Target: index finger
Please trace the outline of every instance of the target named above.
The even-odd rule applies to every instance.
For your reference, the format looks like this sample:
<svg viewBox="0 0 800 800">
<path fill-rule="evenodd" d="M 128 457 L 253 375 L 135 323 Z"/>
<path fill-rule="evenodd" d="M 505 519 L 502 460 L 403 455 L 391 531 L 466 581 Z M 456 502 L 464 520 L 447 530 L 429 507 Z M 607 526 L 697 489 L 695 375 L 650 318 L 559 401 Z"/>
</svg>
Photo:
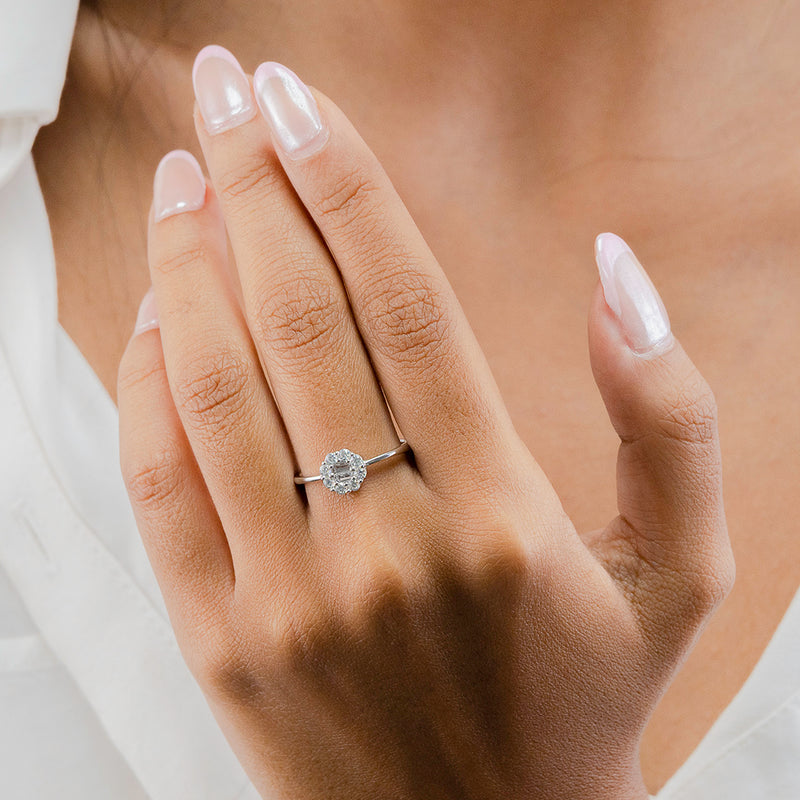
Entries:
<svg viewBox="0 0 800 800">
<path fill-rule="evenodd" d="M 379 162 L 339 108 L 321 93 L 309 91 L 289 69 L 271 61 L 259 67 L 254 76 L 255 95 L 270 127 L 283 167 L 330 249 L 344 281 L 359 328 L 388 401 L 403 434 L 413 447 L 418 467 L 424 478 L 444 469 L 449 480 L 452 475 L 452 459 L 473 450 L 477 441 L 486 449 L 506 442 L 513 428 L 485 358 L 446 277 Z"/>
</svg>

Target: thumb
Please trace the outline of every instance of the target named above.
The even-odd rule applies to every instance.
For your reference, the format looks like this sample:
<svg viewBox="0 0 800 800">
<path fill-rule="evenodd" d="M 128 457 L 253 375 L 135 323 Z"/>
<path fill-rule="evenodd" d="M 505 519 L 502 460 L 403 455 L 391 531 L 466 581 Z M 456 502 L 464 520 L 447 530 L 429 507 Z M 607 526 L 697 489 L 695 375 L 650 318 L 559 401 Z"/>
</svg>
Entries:
<svg viewBox="0 0 800 800">
<path fill-rule="evenodd" d="M 627 244 L 615 234 L 605 233 L 597 237 L 596 254 L 601 280 L 593 297 L 589 320 L 589 341 L 592 370 L 613 425 L 621 441 L 617 463 L 617 498 L 619 515 L 603 532 L 593 548 L 609 571 L 643 608 L 638 609 L 647 620 L 668 626 L 676 635 L 694 634 L 730 590 L 735 572 L 724 513 L 716 402 L 711 389 L 673 335 L 666 310 L 654 286 Z"/>
</svg>

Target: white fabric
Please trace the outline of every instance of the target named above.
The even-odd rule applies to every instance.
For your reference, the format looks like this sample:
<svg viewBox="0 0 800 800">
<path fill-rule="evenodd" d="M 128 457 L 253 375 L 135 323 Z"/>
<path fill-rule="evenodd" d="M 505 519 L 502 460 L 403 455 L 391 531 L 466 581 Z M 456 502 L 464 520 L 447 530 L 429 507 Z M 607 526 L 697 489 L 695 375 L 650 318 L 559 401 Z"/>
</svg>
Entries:
<svg viewBox="0 0 800 800">
<path fill-rule="evenodd" d="M 258 797 L 232 753 L 179 654 L 157 586 L 140 541 L 119 471 L 117 409 L 88 363 L 58 323 L 55 264 L 47 217 L 29 151 L 37 130 L 57 115 L 78 0 L 0 0 L 0 421 L 3 453 L 0 478 L 0 796 L 4 800 L 254 800 Z M 658 796 L 658 800 L 798 800 L 800 796 L 800 593 L 749 680 L 691 757 Z"/>
<path fill-rule="evenodd" d="M 30 153 L 37 128 L 55 118 L 63 84 L 78 0 L 0 0 L 0 418 L 3 453 L 0 481 L 0 796 L 5 800 L 137 800 L 141 798 L 229 800 L 258 797 L 228 745 L 180 655 L 120 477 L 116 407 L 88 363 L 58 323 L 55 264 L 48 222 Z"/>
</svg>

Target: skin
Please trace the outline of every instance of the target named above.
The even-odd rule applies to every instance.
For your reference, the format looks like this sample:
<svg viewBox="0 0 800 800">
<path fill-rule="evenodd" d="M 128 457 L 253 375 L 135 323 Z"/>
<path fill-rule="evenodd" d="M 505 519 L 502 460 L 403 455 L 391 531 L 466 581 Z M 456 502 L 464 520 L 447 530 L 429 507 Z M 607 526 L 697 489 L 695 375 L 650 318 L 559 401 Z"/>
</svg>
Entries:
<svg viewBox="0 0 800 800">
<path fill-rule="evenodd" d="M 485 359 L 444 274 L 373 153 L 330 99 L 316 94 L 324 130 L 301 154 L 283 150 L 260 116 L 213 137 L 195 120 L 212 187 L 200 182 L 204 204 L 163 219 L 160 171 L 149 235 L 150 272 L 159 309 L 160 331 L 133 338 L 122 357 L 118 381 L 122 475 L 185 658 L 240 759 L 263 796 L 351 798 L 632 798 L 647 797 L 637 761 L 640 733 L 661 692 L 733 582 L 734 569 L 723 511 L 715 397 L 672 335 L 638 357 L 627 347 L 623 330 L 597 290 L 588 320 L 594 376 L 621 441 L 617 466 L 619 517 L 581 539 L 538 465 L 514 430 Z M 311 491 L 303 498 L 286 478 L 295 468 L 308 475 L 332 442 L 348 442 L 364 454 L 382 449 L 394 433 L 382 391 L 415 454 L 349 497 Z M 241 308 L 229 279 L 225 231 L 232 245 L 243 300 Z"/>
<path fill-rule="evenodd" d="M 592 290 L 591 239 L 601 229 L 616 229 L 630 241 L 660 288 L 680 340 L 713 386 L 721 409 L 730 528 L 738 565 L 737 586 L 650 720 L 641 755 L 648 788 L 654 792 L 685 758 L 747 676 L 800 581 L 797 537 L 791 535 L 792 453 L 800 437 L 794 409 L 800 377 L 784 343 L 798 339 L 795 210 L 797 206 L 794 94 L 800 71 L 793 49 L 800 20 L 794 5 L 744 3 L 735 15 L 727 4 L 604 5 L 602 24 L 588 25 L 580 4 L 569 14 L 536 4 L 495 4 L 484 20 L 480 7 L 443 21 L 440 6 L 386 12 L 371 31 L 373 47 L 357 51 L 327 15 L 361 14 L 357 5 L 277 12 L 245 3 L 203 15 L 197 2 L 168 33 L 154 15 L 142 21 L 135 3 L 108 6 L 109 20 L 126 30 L 101 29 L 87 12 L 80 19 L 71 74 L 58 122 L 40 136 L 35 153 L 53 226 L 58 268 L 61 319 L 112 395 L 138 302 L 147 287 L 146 223 L 153 167 L 166 150 L 185 145 L 200 155 L 193 128 L 189 74 L 194 53 L 211 40 L 229 46 L 249 69 L 265 58 L 281 59 L 336 100 L 380 158 L 450 280 L 489 361 L 514 426 L 543 469 L 578 531 L 594 530 L 615 515 L 613 467 L 615 440 L 586 366 L 585 316 Z M 119 105 L 117 77 L 133 75 L 126 103 Z M 771 387 L 769 402 L 752 396 L 753 383 Z"/>
</svg>

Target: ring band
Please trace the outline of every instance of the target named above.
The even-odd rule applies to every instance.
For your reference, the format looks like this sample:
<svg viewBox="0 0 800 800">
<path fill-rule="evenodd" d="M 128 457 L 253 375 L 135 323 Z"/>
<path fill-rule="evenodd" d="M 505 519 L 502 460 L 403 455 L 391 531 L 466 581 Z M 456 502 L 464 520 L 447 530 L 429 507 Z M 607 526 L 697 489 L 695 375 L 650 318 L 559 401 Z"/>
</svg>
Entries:
<svg viewBox="0 0 800 800">
<path fill-rule="evenodd" d="M 343 494 L 358 490 L 366 477 L 367 467 L 395 456 L 409 451 L 410 447 L 405 439 L 400 439 L 400 443 L 396 448 L 366 460 L 359 455 L 345 448 L 329 453 L 325 458 L 320 467 L 320 474 L 306 477 L 301 475 L 295 476 L 294 483 L 300 485 L 321 481 L 329 489 L 339 494 Z"/>
</svg>

